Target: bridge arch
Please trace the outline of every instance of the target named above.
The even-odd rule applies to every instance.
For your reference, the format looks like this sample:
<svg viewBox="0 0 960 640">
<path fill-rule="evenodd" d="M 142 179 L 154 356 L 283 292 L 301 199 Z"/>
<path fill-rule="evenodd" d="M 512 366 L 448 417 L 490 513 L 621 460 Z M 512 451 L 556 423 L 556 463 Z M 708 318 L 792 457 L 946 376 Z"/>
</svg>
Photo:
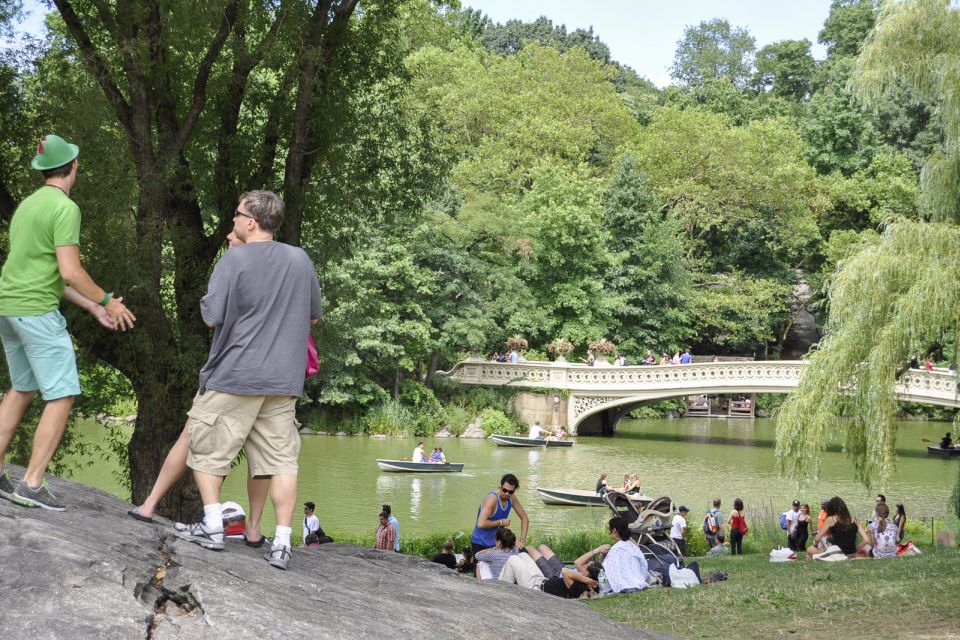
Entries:
<svg viewBox="0 0 960 640">
<path fill-rule="evenodd" d="M 626 412 L 626 407 L 660 399 L 705 394 L 789 393 L 798 383 L 807 365 L 807 361 L 741 361 L 659 366 L 592 367 L 564 362 L 538 362 L 498 363 L 470 359 L 457 363 L 449 372 L 440 372 L 463 384 L 487 386 L 507 386 L 523 389 L 547 389 L 564 391 L 567 396 L 566 428 L 574 435 L 585 421 L 591 425 L 598 419 L 592 417 L 599 415 L 606 425 L 605 430 L 611 431 Z M 960 408 L 955 373 L 943 370 L 929 371 L 913 369 L 904 374 L 897 383 L 895 390 L 898 400 L 956 408 Z"/>
</svg>

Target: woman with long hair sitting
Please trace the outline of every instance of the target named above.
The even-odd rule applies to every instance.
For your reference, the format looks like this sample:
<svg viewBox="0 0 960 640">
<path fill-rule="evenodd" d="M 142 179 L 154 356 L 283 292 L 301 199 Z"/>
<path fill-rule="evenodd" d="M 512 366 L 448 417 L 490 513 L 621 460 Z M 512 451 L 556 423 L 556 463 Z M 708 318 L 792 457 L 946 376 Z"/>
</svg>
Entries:
<svg viewBox="0 0 960 640">
<path fill-rule="evenodd" d="M 872 543 L 872 539 L 861 523 L 852 517 L 844 501 L 839 497 L 835 496 L 828 501 L 826 507 L 827 516 L 822 527 L 815 536 L 813 544 L 807 550 L 808 559 L 821 552 L 818 544 L 822 538 L 829 536 L 833 545 L 837 545 L 845 555 L 866 557 L 869 548 Z M 856 537 L 859 532 L 862 542 L 859 548 L 856 542 Z"/>
</svg>

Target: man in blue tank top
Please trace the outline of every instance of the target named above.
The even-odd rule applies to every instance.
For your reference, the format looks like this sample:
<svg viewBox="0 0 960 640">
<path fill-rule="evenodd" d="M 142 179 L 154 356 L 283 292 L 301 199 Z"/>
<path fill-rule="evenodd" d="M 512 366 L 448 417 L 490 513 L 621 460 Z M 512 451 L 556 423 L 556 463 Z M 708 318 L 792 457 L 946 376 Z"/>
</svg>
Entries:
<svg viewBox="0 0 960 640">
<path fill-rule="evenodd" d="M 515 475 L 508 473 L 501 478 L 499 491 L 492 491 L 486 495 L 478 510 L 476 523 L 471 538 L 472 549 L 475 553 L 480 550 L 492 548 L 496 545 L 496 532 L 499 527 L 509 527 L 511 522 L 509 517 L 511 509 L 515 509 L 521 521 L 521 533 L 517 543 L 517 548 L 522 548 L 525 544 L 528 527 L 528 517 L 515 493 L 519 486 L 519 482 Z"/>
</svg>

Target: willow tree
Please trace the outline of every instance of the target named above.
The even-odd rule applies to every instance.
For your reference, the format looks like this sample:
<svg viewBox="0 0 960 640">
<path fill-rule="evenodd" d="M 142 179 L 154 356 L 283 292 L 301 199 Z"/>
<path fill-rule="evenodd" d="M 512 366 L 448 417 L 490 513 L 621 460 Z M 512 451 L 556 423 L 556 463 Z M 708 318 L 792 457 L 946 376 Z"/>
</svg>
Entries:
<svg viewBox="0 0 960 640">
<path fill-rule="evenodd" d="M 885 4 L 857 62 L 851 86 L 869 105 L 905 84 L 918 100 L 926 101 L 937 110 L 943 124 L 942 144 L 927 160 L 921 174 L 921 208 L 928 218 L 924 221 L 894 221 L 878 241 L 839 265 L 830 289 L 830 314 L 826 334 L 797 389 L 783 406 L 778 420 L 777 455 L 782 472 L 801 480 L 818 474 L 821 455 L 833 430 L 842 431 L 859 480 L 868 485 L 873 479 L 884 483 L 890 478 L 895 466 L 895 382 L 912 354 L 925 353 L 946 335 L 960 335 L 960 283 L 955 276 L 960 269 L 960 37 L 960 10 L 948 0 L 909 0 Z M 952 507 L 960 516 L 960 473 Z"/>
</svg>

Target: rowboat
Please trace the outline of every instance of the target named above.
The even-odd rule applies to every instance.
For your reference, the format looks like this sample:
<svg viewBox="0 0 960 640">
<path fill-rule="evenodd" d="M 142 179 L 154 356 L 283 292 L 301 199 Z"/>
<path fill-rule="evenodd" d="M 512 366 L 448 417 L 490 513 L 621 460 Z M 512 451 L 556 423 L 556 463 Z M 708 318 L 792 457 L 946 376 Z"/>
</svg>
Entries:
<svg viewBox="0 0 960 640">
<path fill-rule="evenodd" d="M 465 463 L 440 463 L 416 462 L 399 460 L 377 459 L 378 466 L 381 470 L 391 472 L 418 472 L 431 473 L 462 472 Z"/>
<path fill-rule="evenodd" d="M 531 447 L 573 447 L 574 440 L 562 440 L 538 438 L 531 438 L 519 436 L 501 435 L 494 435 L 490 437 L 498 446 Z"/>
<path fill-rule="evenodd" d="M 955 448 L 943 449 L 938 445 L 933 446 L 928 446 L 928 455 L 932 455 L 940 457 L 951 458 L 960 458 L 960 448 Z"/>
<path fill-rule="evenodd" d="M 592 491 L 577 489 L 551 488 L 538 487 L 537 491 L 543 503 L 555 505 L 582 506 L 602 506 L 606 504 L 601 496 Z M 636 507 L 641 509 L 651 502 L 653 498 L 639 494 L 635 494 L 627 496 Z"/>
<path fill-rule="evenodd" d="M 542 447 L 546 445 L 547 441 L 543 439 L 504 435 L 494 435 L 490 437 L 496 445 L 510 447 Z"/>
</svg>

